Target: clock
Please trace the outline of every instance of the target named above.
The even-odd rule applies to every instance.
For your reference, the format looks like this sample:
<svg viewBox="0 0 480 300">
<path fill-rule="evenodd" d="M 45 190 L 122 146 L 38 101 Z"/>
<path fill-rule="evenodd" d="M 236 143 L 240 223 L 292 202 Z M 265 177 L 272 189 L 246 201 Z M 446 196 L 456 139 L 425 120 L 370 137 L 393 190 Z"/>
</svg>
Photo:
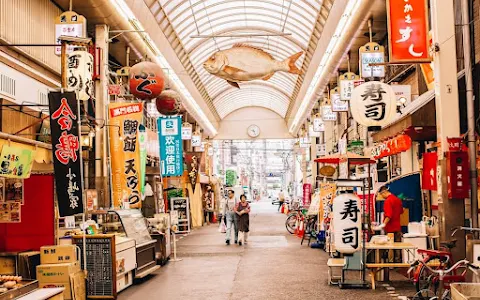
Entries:
<svg viewBox="0 0 480 300">
<path fill-rule="evenodd" d="M 260 134 L 260 128 L 256 125 L 251 125 L 247 128 L 247 132 L 250 137 L 255 138 L 259 136 Z"/>
</svg>

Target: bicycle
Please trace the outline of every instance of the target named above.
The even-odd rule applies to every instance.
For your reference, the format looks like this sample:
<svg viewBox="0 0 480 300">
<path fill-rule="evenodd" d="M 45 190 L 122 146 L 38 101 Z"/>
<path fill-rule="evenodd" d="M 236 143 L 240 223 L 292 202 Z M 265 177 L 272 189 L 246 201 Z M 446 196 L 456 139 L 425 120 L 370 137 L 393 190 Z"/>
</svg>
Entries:
<svg viewBox="0 0 480 300">
<path fill-rule="evenodd" d="M 297 210 L 295 210 L 289 213 L 285 222 L 285 225 L 287 230 L 290 234 L 294 234 L 297 228 L 301 221 L 304 221 L 304 216 L 302 212 L 301 208 Z"/>
<path fill-rule="evenodd" d="M 410 273 L 412 271 L 420 265 L 425 268 L 434 275 L 431 278 L 433 285 L 436 286 L 436 293 L 429 289 L 419 291 L 414 295 L 413 299 L 419 300 L 423 300 L 427 299 L 432 300 L 451 300 L 450 285 L 451 283 L 460 282 L 457 275 L 448 275 L 451 273 L 455 273 L 458 269 L 462 269 L 469 270 L 477 276 L 479 275 L 478 271 L 480 267 L 472 264 L 466 260 L 462 260 L 456 263 L 448 269 L 434 269 L 422 260 L 416 260 L 411 266 L 408 272 Z"/>
<path fill-rule="evenodd" d="M 423 264 L 418 266 L 414 275 L 414 283 L 416 288 L 416 292 L 419 293 L 422 291 L 430 290 L 435 294 L 437 294 L 438 284 L 438 276 L 435 276 L 435 273 L 430 272 L 430 268 L 426 268 L 425 265 L 428 264 L 436 263 L 435 270 L 444 270 L 451 267 L 453 262 L 453 257 L 450 250 L 456 247 L 456 239 L 445 242 L 441 242 L 441 248 L 438 250 L 427 250 L 421 249 L 417 250 L 419 254 L 424 255 Z M 453 274 L 448 276 L 447 288 L 449 288 L 449 284 L 455 282 L 464 282 L 466 276 L 467 268 L 458 268 L 454 270 Z M 480 231 L 478 228 L 460 227 L 453 227 L 451 236 L 453 237 L 458 230 L 473 231 Z"/>
</svg>

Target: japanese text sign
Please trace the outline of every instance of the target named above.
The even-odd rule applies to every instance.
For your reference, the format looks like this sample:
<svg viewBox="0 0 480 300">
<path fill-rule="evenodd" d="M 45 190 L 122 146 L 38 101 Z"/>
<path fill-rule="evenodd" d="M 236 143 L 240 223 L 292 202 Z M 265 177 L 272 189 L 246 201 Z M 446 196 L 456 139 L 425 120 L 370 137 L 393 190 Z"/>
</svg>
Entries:
<svg viewBox="0 0 480 300">
<path fill-rule="evenodd" d="M 321 206 L 319 217 L 319 223 L 323 223 L 325 222 L 326 224 L 330 223 L 330 220 L 332 216 L 333 202 L 334 197 L 336 193 L 336 184 L 334 183 L 321 183 L 320 186 L 320 208 Z"/>
<path fill-rule="evenodd" d="M 318 116 L 313 119 L 313 130 L 316 132 L 324 132 L 325 130 L 325 124 L 322 118 Z"/>
<path fill-rule="evenodd" d="M 201 147 L 202 145 L 201 135 L 197 134 L 193 134 L 191 137 L 191 146 L 194 147 Z"/>
<path fill-rule="evenodd" d="M 462 199 L 470 197 L 470 187 L 469 164 L 468 152 L 447 152 L 447 181 L 448 199 Z"/>
<path fill-rule="evenodd" d="M 83 191 L 81 167 L 81 151 L 79 139 L 79 128 L 78 124 L 79 120 L 78 104 L 75 92 L 68 92 L 64 93 L 58 92 L 49 92 L 49 99 L 50 121 L 51 126 L 52 148 L 54 162 L 55 180 L 59 211 L 60 216 L 63 217 L 83 213 L 84 209 L 83 204 Z"/>
<path fill-rule="evenodd" d="M 34 151 L 24 146 L 12 146 L 5 144 L 2 149 L 0 159 L 0 176 L 10 178 L 29 178 L 31 171 L 33 163 L 33 159 Z"/>
<path fill-rule="evenodd" d="M 334 241 L 336 250 L 341 253 L 353 253 L 360 250 L 361 246 L 361 211 L 360 209 L 361 205 L 360 200 L 355 194 L 343 194 L 333 199 L 333 205 L 334 237 Z"/>
<path fill-rule="evenodd" d="M 342 74 L 338 79 L 340 90 L 340 99 L 343 101 L 349 101 L 351 98 L 352 93 L 355 87 L 355 80 L 359 80 L 359 76 L 354 73 L 350 72 L 349 72 Z"/>
<path fill-rule="evenodd" d="M 423 154 L 423 159 L 422 182 L 422 189 L 427 190 L 437 190 L 437 166 L 438 156 L 437 152 L 429 152 Z"/>
<path fill-rule="evenodd" d="M 55 18 L 55 38 L 57 44 L 61 44 L 59 37 L 61 36 L 86 37 L 87 26 L 85 17 L 76 13 L 72 11 L 66 11 L 59 16 Z M 74 45 L 67 45 L 67 53 L 71 53 L 75 47 Z M 61 46 L 57 46 L 55 49 L 55 54 L 60 56 L 61 52 Z"/>
<path fill-rule="evenodd" d="M 166 177 L 173 176 L 181 176 L 183 173 L 183 144 L 181 135 L 182 129 L 182 122 L 181 117 L 172 117 L 170 118 L 158 118 L 158 122 L 160 145 L 160 153 L 162 176 Z"/>
<path fill-rule="evenodd" d="M 325 156 L 326 154 L 326 144 L 324 143 L 322 144 L 317 144 L 316 147 L 316 156 Z"/>
<path fill-rule="evenodd" d="M 312 185 L 308 183 L 304 183 L 306 184 L 303 184 L 303 207 L 309 207 L 311 202 L 312 190 Z"/>
<path fill-rule="evenodd" d="M 428 14 L 427 0 L 388 0 L 387 9 L 389 36 L 389 43 L 390 61 L 417 61 L 421 62 L 429 61 Z"/>
<path fill-rule="evenodd" d="M 68 55 L 67 72 L 67 79 L 68 87 L 73 90 L 77 91 L 79 100 L 89 100 L 94 93 L 94 83 L 93 79 L 94 60 L 92 55 L 86 51 L 75 50 Z"/>
<path fill-rule="evenodd" d="M 385 66 L 382 65 L 370 66 L 370 64 L 380 64 L 385 62 L 385 58 L 384 47 L 376 43 L 367 43 L 367 44 L 359 48 L 359 57 L 360 55 L 359 64 L 361 78 L 368 78 L 377 77 L 381 78 L 385 77 Z"/>
<path fill-rule="evenodd" d="M 113 200 L 114 208 L 124 207 L 137 208 L 141 207 L 141 165 L 139 128 L 142 122 L 143 114 L 143 105 L 140 103 L 111 103 L 108 108 L 109 110 L 109 134 L 111 162 Z"/>
<path fill-rule="evenodd" d="M 196 183 L 198 182 L 198 177 L 200 169 L 200 165 L 201 155 L 200 155 L 196 153 L 187 153 L 185 156 L 189 180 L 192 187 L 193 192 L 195 192 Z"/>
<path fill-rule="evenodd" d="M 352 116 L 360 125 L 371 127 L 380 127 L 390 122 L 396 113 L 396 98 L 393 89 L 387 84 L 376 81 L 370 81 L 355 88 L 350 103 Z"/>
<path fill-rule="evenodd" d="M 341 95 L 338 93 L 332 93 L 331 95 L 332 111 L 335 112 L 348 112 L 349 104 L 348 106 L 348 101 L 345 101 L 341 100 Z"/>
<path fill-rule="evenodd" d="M 408 150 L 411 148 L 412 142 L 411 138 L 407 135 L 403 134 L 394 138 L 380 143 L 372 148 L 371 157 L 378 159 L 385 157 L 394 155 Z"/>
<path fill-rule="evenodd" d="M 192 125 L 186 122 L 182 124 L 182 140 L 191 140 L 192 138 Z"/>
<path fill-rule="evenodd" d="M 337 119 L 337 113 L 332 111 L 332 106 L 330 105 L 324 105 L 321 107 L 322 111 L 322 120 L 325 121 L 336 121 Z"/>
</svg>

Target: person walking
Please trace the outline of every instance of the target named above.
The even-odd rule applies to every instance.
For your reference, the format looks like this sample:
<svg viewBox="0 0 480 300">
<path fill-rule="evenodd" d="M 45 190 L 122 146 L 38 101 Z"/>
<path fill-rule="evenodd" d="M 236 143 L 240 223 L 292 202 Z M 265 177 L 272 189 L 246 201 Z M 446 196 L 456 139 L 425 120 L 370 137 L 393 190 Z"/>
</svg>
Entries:
<svg viewBox="0 0 480 300">
<path fill-rule="evenodd" d="M 283 205 L 285 201 L 285 196 L 283 190 L 281 190 L 278 195 L 279 200 L 279 204 L 278 211 L 280 211 L 280 210 Z"/>
<path fill-rule="evenodd" d="M 242 243 L 247 244 L 248 235 L 249 231 L 249 220 L 250 206 L 245 195 L 241 195 L 240 199 L 241 201 L 237 204 L 235 208 L 235 212 L 238 216 L 239 222 L 238 220 L 239 240 L 238 242 L 241 247 Z"/>
<path fill-rule="evenodd" d="M 402 242 L 401 221 L 400 223 L 401 216 L 404 210 L 403 207 L 402 200 L 390 192 L 386 186 L 382 186 L 379 190 L 379 194 L 385 199 L 384 206 L 384 222 L 373 230 L 384 230 L 386 234 L 393 233 L 394 235 L 394 242 Z M 401 261 L 401 251 L 395 251 L 395 261 Z"/>
<path fill-rule="evenodd" d="M 228 190 L 228 198 L 224 199 L 223 212 L 223 216 L 225 216 L 226 224 L 226 244 L 230 246 L 230 241 L 232 233 L 231 231 L 233 226 L 234 232 L 234 240 L 236 245 L 238 241 L 238 220 L 237 215 L 235 212 L 236 203 L 235 194 L 233 190 Z"/>
</svg>

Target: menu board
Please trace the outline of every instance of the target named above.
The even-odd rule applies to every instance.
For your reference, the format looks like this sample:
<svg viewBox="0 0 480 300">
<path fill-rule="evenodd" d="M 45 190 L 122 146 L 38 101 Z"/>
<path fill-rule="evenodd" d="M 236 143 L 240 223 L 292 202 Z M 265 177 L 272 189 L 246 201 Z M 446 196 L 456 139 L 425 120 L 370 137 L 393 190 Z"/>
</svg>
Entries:
<svg viewBox="0 0 480 300">
<path fill-rule="evenodd" d="M 87 296 L 96 296 L 96 298 L 102 298 L 102 296 L 109 298 L 116 297 L 116 288 L 115 271 L 116 265 L 113 261 L 115 253 L 115 237 L 112 235 L 100 235 L 96 236 L 87 236 L 86 245 L 86 251 L 87 255 L 86 264 L 86 268 L 88 272 L 87 280 L 86 284 Z M 83 253 L 83 237 L 73 237 L 74 244 L 81 249 L 81 253 Z M 83 268 L 83 255 L 81 255 L 81 264 Z"/>
<path fill-rule="evenodd" d="M 189 199 L 187 198 L 182 198 L 178 197 L 180 198 L 172 198 L 170 199 L 171 203 L 171 210 L 173 210 L 177 212 L 178 216 L 178 229 L 175 233 L 185 233 L 190 232 L 190 222 Z"/>
</svg>

